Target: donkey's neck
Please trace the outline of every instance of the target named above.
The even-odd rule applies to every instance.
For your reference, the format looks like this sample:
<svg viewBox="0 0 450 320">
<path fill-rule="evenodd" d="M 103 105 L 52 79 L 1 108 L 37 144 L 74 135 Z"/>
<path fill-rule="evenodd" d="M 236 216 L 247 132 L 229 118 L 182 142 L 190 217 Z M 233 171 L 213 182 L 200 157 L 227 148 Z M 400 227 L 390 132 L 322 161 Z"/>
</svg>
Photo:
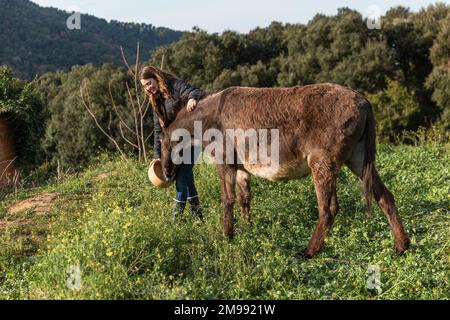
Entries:
<svg viewBox="0 0 450 320">
<path fill-rule="evenodd" d="M 185 107 L 179 111 L 175 119 L 172 123 L 168 128 L 169 131 L 172 132 L 177 129 L 184 129 L 190 132 L 192 136 L 194 133 L 195 124 L 200 122 L 202 130 L 202 134 L 207 130 L 211 128 L 217 128 L 219 124 L 218 119 L 217 110 L 217 106 L 213 103 L 206 100 L 201 100 L 195 110 L 189 113 Z"/>
</svg>

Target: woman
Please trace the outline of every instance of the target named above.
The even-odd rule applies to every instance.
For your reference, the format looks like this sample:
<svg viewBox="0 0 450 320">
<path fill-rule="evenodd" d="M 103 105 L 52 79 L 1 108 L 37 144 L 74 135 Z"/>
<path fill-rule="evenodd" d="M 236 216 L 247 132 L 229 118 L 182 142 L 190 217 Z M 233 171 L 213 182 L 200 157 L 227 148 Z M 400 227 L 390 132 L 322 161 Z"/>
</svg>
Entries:
<svg viewBox="0 0 450 320">
<path fill-rule="evenodd" d="M 186 107 L 188 112 L 193 111 L 196 107 L 199 100 L 203 93 L 201 90 L 174 76 L 152 66 L 145 66 L 141 72 L 141 83 L 145 91 L 150 96 L 150 102 L 153 108 L 154 130 L 154 155 L 152 163 L 161 157 L 161 145 L 160 136 L 162 128 L 169 125 L 175 118 L 178 111 L 177 102 L 180 98 L 185 97 L 189 99 Z M 181 164 L 177 170 L 176 179 L 176 194 L 173 212 L 173 220 L 184 211 L 187 202 L 190 203 L 192 214 L 201 221 L 203 220 L 199 199 L 194 180 L 193 171 L 194 161 L 190 164 Z"/>
</svg>

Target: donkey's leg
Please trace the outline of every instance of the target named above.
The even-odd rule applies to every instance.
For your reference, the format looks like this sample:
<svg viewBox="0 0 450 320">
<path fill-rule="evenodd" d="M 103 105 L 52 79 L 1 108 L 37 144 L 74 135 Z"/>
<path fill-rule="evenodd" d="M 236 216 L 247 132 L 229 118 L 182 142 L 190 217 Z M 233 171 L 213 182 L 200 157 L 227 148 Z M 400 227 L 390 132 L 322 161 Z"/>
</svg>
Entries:
<svg viewBox="0 0 450 320">
<path fill-rule="evenodd" d="M 251 224 L 250 209 L 251 196 L 250 179 L 250 174 L 242 170 L 238 170 L 236 179 L 238 188 L 238 197 L 242 215 L 243 219 L 245 223 Z"/>
<path fill-rule="evenodd" d="M 336 165 L 328 160 L 309 157 L 308 162 L 311 169 L 315 188 L 318 206 L 318 223 L 310 241 L 305 251 L 306 257 L 313 257 L 321 248 L 324 242 L 326 236 L 334 221 L 334 219 L 338 211 L 338 206 L 336 186 Z"/>
<path fill-rule="evenodd" d="M 391 228 L 391 232 L 394 240 L 395 248 L 396 253 L 400 255 L 404 253 L 409 247 L 410 241 L 405 231 L 395 203 L 394 197 L 388 188 L 384 184 L 380 178 L 378 172 L 374 168 L 373 185 L 373 191 L 375 199 L 383 212 L 387 218 Z"/>
<path fill-rule="evenodd" d="M 397 254 L 401 254 L 410 247 L 410 241 L 406 234 L 395 204 L 394 198 L 392 194 L 382 181 L 376 169 L 373 170 L 372 188 L 374 197 L 383 213 L 387 218 L 390 225 L 394 241 Z M 360 148 L 359 152 L 354 152 L 353 156 L 346 164 L 353 173 L 362 179 L 363 155 L 364 150 Z"/>
<path fill-rule="evenodd" d="M 220 177 L 221 183 L 222 202 L 224 209 L 224 218 L 223 222 L 224 234 L 229 238 L 233 237 L 234 218 L 233 217 L 233 208 L 236 198 L 236 194 L 235 190 L 236 184 L 236 170 L 234 167 L 227 165 L 217 165 L 217 170 Z"/>
</svg>

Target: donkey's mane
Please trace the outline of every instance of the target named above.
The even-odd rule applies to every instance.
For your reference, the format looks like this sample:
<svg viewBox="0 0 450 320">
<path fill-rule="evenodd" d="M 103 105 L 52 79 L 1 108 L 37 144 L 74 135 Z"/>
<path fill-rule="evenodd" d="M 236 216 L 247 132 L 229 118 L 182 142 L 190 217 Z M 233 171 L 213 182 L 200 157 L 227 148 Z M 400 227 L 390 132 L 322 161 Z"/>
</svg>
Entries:
<svg viewBox="0 0 450 320">
<path fill-rule="evenodd" d="M 200 98 L 200 100 L 203 100 L 217 93 L 224 91 L 226 89 L 214 89 L 216 90 L 211 90 L 205 91 L 203 92 Z"/>
<path fill-rule="evenodd" d="M 225 90 L 227 89 L 215 89 L 217 90 L 213 90 L 203 91 L 200 97 L 199 96 L 199 101 L 202 101 L 207 99 L 212 96 Z M 189 99 L 187 96 L 183 96 L 185 97 L 181 97 L 178 102 L 182 105 L 180 106 L 186 106 Z"/>
</svg>

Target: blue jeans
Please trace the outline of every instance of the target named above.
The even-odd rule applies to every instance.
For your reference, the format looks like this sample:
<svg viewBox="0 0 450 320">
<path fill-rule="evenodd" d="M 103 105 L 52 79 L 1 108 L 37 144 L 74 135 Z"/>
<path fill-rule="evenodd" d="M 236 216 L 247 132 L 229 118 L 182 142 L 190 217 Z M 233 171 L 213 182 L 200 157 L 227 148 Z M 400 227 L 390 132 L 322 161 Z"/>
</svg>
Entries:
<svg viewBox="0 0 450 320">
<path fill-rule="evenodd" d="M 198 157 L 201 150 L 196 147 L 192 146 L 190 150 L 190 161 L 187 163 L 183 163 L 177 168 L 176 179 L 176 196 L 175 200 L 178 202 L 185 203 L 190 200 L 198 197 L 197 188 L 196 190 L 193 172 L 194 164 Z"/>
<path fill-rule="evenodd" d="M 176 175 L 176 196 L 175 200 L 178 202 L 184 203 L 188 200 L 198 197 L 198 194 L 195 185 L 193 170 L 194 164 L 186 164 L 182 163 L 178 168 Z"/>
</svg>

